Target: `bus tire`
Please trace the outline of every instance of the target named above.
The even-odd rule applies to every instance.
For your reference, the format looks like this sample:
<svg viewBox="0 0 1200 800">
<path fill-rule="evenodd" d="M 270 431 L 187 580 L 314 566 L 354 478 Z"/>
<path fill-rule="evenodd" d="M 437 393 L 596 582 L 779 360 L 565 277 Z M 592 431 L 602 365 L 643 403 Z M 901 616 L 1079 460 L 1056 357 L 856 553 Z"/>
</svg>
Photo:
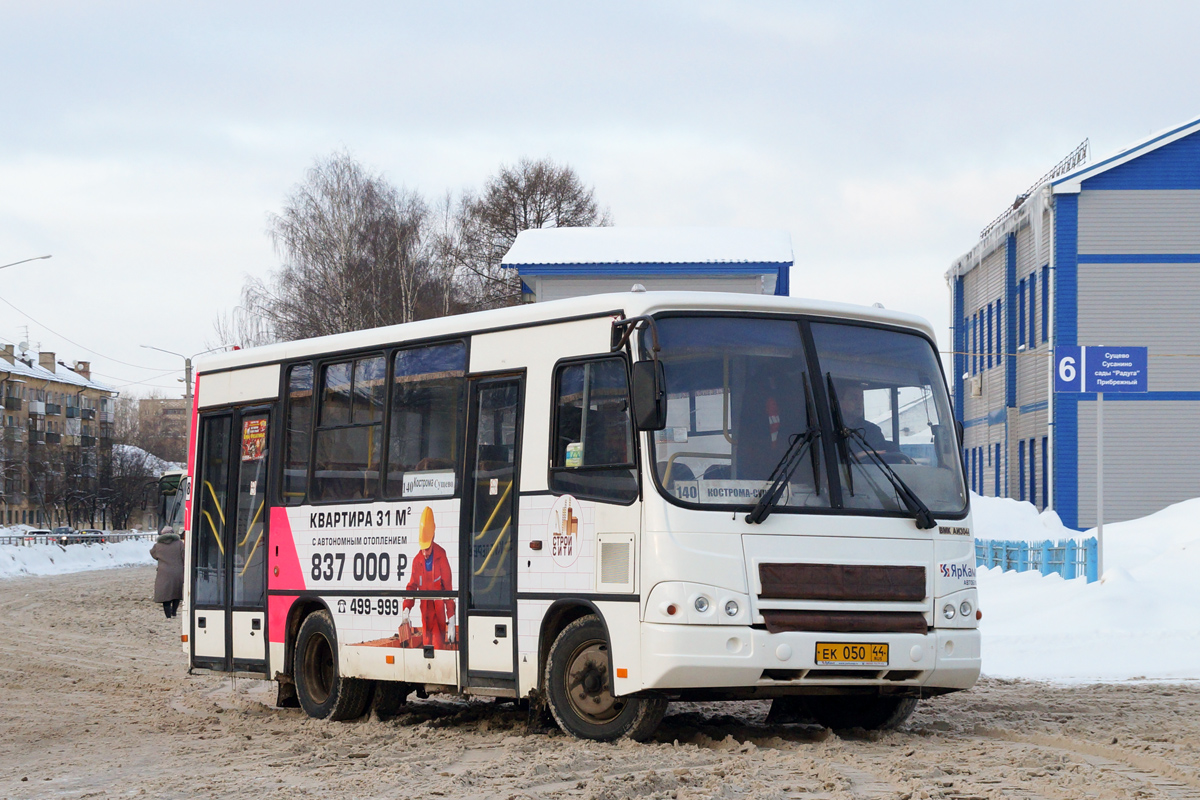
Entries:
<svg viewBox="0 0 1200 800">
<path fill-rule="evenodd" d="M 386 720 L 399 715 L 402 709 L 406 705 L 408 696 L 414 689 L 407 683 L 392 681 L 376 681 L 373 695 L 370 705 L 370 709 L 380 720 Z"/>
<path fill-rule="evenodd" d="M 814 696 L 806 698 L 805 705 L 818 723 L 828 728 L 835 729 L 861 728 L 867 730 L 889 730 L 897 728 L 909 718 L 917 706 L 918 699 L 909 697 L 865 696 Z"/>
<path fill-rule="evenodd" d="M 601 741 L 613 741 L 624 737 L 643 742 L 652 736 L 664 717 L 668 702 L 664 697 L 614 697 L 611 692 L 608 647 L 604 625 L 595 615 L 588 615 L 574 621 L 561 631 L 552 644 L 548 656 L 544 677 L 548 706 L 558 726 L 565 732 L 577 738 Z"/>
<path fill-rule="evenodd" d="M 336 721 L 356 719 L 362 716 L 370 699 L 372 685 L 371 681 L 341 676 L 337 659 L 337 638 L 329 611 L 321 610 L 307 616 L 298 631 L 294 660 L 295 684 L 300 705 L 309 717 Z"/>
</svg>

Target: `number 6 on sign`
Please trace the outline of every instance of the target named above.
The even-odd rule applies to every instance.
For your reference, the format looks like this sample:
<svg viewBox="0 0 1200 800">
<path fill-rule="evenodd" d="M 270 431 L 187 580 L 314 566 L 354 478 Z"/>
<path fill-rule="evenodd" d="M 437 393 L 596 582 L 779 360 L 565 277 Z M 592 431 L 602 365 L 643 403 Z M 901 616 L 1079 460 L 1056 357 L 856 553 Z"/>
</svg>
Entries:
<svg viewBox="0 0 1200 800">
<path fill-rule="evenodd" d="M 1054 362 L 1055 366 L 1055 392 L 1082 392 L 1083 352 L 1082 346 L 1060 346 L 1055 348 Z"/>
</svg>

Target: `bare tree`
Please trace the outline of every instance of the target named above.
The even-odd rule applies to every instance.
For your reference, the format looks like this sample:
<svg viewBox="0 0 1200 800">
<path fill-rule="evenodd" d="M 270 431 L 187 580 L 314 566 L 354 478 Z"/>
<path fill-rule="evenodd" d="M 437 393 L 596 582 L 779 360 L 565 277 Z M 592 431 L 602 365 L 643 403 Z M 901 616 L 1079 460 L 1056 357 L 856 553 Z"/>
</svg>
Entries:
<svg viewBox="0 0 1200 800">
<path fill-rule="evenodd" d="M 270 216 L 268 231 L 283 264 L 265 279 L 247 276 L 239 306 L 215 320 L 216 344 L 251 346 L 391 324 L 520 302 L 519 278 L 499 265 L 519 232 L 530 228 L 609 225 L 610 215 L 596 204 L 593 188 L 586 186 L 571 167 L 545 159 L 504 166 L 486 183 L 482 193 L 445 194 L 430 209 L 419 194 L 392 186 L 382 176 L 368 172 L 345 152 L 318 159 L 288 197 L 282 213 Z"/>
<path fill-rule="evenodd" d="M 422 226 L 428 210 L 419 194 L 391 186 L 383 177 L 369 173 L 345 152 L 315 162 L 304 182 L 293 189 L 281 214 L 270 216 L 269 232 L 283 265 L 265 281 L 250 279 L 243 293 L 243 311 L 280 340 L 291 340 L 410 321 L 415 318 L 418 294 L 426 267 L 421 246 Z"/>
<path fill-rule="evenodd" d="M 586 186 L 572 167 L 545 158 L 535 161 L 523 158 L 515 167 L 505 165 L 487 181 L 481 195 L 468 201 L 468 212 L 462 222 L 463 248 L 467 255 L 465 267 L 470 277 L 468 287 L 475 305 L 486 308 L 513 304 L 520 301 L 521 288 L 519 278 L 509 270 L 502 269 L 499 263 L 521 231 L 537 228 L 606 226 L 611 224 L 610 213 L 596 204 L 593 188 Z"/>
<path fill-rule="evenodd" d="M 251 306 L 252 300 L 247 297 L 248 289 L 256 280 L 248 275 L 242 293 L 243 303 L 227 312 L 221 313 L 214 322 L 214 339 L 205 341 L 205 348 L 216 348 L 228 345 L 234 345 L 244 348 L 261 346 L 279 341 L 268 320 L 253 311 Z"/>
<path fill-rule="evenodd" d="M 143 449 L 134 446 L 117 444 L 105 455 L 101 465 L 103 490 L 100 498 L 106 507 L 114 530 L 127 528 L 132 514 L 155 496 L 152 490 L 157 478 L 158 461 Z"/>
</svg>

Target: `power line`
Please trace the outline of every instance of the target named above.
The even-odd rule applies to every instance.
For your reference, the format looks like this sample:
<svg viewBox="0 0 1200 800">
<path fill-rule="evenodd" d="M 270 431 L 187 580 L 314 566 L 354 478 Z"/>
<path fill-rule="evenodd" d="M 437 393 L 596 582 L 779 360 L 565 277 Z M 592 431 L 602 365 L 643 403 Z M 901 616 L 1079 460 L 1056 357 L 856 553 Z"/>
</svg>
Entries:
<svg viewBox="0 0 1200 800">
<path fill-rule="evenodd" d="M 159 369 L 130 363 L 102 353 L 81 344 L 50 328 L 46 325 L 17 307 L 5 298 L 0 297 L 0 300 L 47 331 L 76 346 L 96 356 L 124 365 L 139 369 L 152 370 Z"/>
</svg>

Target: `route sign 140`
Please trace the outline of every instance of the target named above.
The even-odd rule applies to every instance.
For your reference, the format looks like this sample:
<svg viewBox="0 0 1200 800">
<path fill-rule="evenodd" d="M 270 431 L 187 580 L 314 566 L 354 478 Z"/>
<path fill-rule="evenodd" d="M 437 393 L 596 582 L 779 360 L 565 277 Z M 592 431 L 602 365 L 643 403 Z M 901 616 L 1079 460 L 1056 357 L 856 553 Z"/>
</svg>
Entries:
<svg viewBox="0 0 1200 800">
<path fill-rule="evenodd" d="M 1085 346 L 1059 346 L 1054 349 L 1055 392 L 1148 392 L 1147 372 L 1148 354 L 1145 347 Z"/>
</svg>

